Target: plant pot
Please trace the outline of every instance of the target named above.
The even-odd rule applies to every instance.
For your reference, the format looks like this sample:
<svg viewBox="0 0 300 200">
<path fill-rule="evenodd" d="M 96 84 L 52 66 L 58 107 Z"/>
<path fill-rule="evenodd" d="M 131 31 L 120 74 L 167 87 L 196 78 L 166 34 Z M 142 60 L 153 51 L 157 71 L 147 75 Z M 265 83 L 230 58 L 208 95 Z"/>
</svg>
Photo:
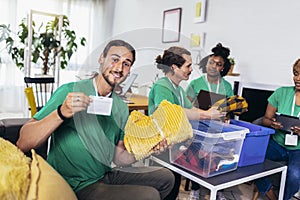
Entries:
<svg viewBox="0 0 300 200">
<path fill-rule="evenodd" d="M 229 70 L 228 73 L 229 74 L 233 74 L 234 65 L 231 65 Z"/>
</svg>

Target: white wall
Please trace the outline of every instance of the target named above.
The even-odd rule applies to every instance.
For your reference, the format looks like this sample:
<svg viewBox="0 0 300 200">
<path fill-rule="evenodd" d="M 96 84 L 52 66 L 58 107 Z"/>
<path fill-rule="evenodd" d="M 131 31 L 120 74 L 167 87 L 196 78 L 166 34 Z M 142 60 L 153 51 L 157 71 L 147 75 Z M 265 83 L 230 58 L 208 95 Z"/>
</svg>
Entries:
<svg viewBox="0 0 300 200">
<path fill-rule="evenodd" d="M 152 49 L 156 49 L 153 54 L 160 52 L 164 49 L 172 45 L 180 45 L 190 49 L 189 37 L 191 33 L 204 32 L 206 33 L 204 48 L 205 52 L 210 53 L 211 48 L 219 42 L 231 48 L 231 55 L 237 61 L 235 71 L 242 75 L 238 78 L 243 81 L 269 84 L 284 85 L 288 85 L 292 84 L 292 65 L 298 57 L 300 59 L 300 28 L 299 24 L 300 14 L 300 1 L 296 0 L 281 1 L 277 0 L 254 0 L 250 1 L 230 0 L 207 0 L 206 22 L 202 23 L 194 23 L 194 8 L 195 0 L 125 0 L 116 0 L 115 14 L 113 26 L 113 35 L 127 39 L 141 51 L 146 47 Z M 165 44 L 161 43 L 161 30 L 163 18 L 163 10 L 181 7 L 183 11 L 182 15 L 181 36 L 179 43 L 169 43 Z M 143 66 L 145 61 L 149 64 L 145 70 L 145 76 L 154 75 L 147 71 L 156 70 L 155 66 L 150 66 L 149 62 L 154 59 L 153 55 L 147 57 L 144 52 L 143 57 L 138 57 L 135 67 Z"/>
</svg>

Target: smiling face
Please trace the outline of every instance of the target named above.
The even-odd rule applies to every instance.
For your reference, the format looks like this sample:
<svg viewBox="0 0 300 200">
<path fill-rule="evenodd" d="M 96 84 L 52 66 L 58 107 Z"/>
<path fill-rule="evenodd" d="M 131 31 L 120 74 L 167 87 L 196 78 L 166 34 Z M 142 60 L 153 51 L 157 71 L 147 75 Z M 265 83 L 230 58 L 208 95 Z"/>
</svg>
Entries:
<svg viewBox="0 0 300 200">
<path fill-rule="evenodd" d="M 293 76 L 294 74 L 293 78 L 295 86 L 296 91 L 300 91 L 300 62 L 299 65 L 295 65 L 293 68 Z"/>
<path fill-rule="evenodd" d="M 112 46 L 109 50 L 105 58 L 103 54 L 102 54 L 99 60 L 100 66 L 101 64 L 100 71 L 100 72 L 108 84 L 112 87 L 124 81 L 129 73 L 133 62 L 133 56 L 132 52 L 125 47 L 123 46 Z"/>
</svg>

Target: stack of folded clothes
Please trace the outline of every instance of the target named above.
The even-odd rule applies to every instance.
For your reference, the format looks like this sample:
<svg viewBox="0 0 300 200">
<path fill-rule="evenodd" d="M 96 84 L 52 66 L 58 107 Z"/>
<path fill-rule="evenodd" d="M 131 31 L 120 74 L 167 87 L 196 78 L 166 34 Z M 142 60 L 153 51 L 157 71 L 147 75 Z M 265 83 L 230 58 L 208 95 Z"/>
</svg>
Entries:
<svg viewBox="0 0 300 200">
<path fill-rule="evenodd" d="M 150 155 L 155 151 L 154 148 L 164 139 L 166 139 L 168 144 L 174 144 L 178 143 L 193 137 L 193 132 L 192 128 L 182 107 L 164 100 L 160 104 L 156 110 L 151 116 L 147 116 L 140 112 L 136 111 L 132 111 L 126 124 L 125 129 L 124 143 L 126 148 L 128 152 L 133 153 L 136 159 L 139 160 L 144 158 Z"/>
</svg>

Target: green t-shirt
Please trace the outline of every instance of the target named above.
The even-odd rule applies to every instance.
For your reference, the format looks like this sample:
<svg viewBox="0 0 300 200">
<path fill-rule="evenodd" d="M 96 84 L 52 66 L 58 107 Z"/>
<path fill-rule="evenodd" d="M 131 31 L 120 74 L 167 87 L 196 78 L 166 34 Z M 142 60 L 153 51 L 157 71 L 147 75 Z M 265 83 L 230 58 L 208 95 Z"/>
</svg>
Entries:
<svg viewBox="0 0 300 200">
<path fill-rule="evenodd" d="M 293 102 L 295 94 L 295 90 L 294 86 L 289 86 L 287 87 L 282 87 L 275 90 L 273 94 L 268 98 L 268 102 L 274 107 L 278 109 L 276 110 L 280 113 L 288 115 L 292 115 L 292 106 L 295 106 L 294 107 L 294 111 L 293 116 L 297 116 L 300 111 L 300 106 L 299 106 L 295 104 L 293 105 Z M 286 149 L 295 150 L 299 150 L 300 149 L 300 145 L 299 136 L 298 137 L 298 145 L 296 146 L 289 146 L 285 145 L 285 133 L 279 130 L 276 130 L 275 134 L 273 135 L 273 139 L 282 146 L 286 148 Z"/>
<path fill-rule="evenodd" d="M 206 79 L 206 75 L 204 75 L 200 77 L 191 81 L 186 90 L 187 96 L 193 99 L 193 103 L 195 101 L 201 89 L 202 90 L 208 91 L 212 92 L 228 96 L 233 96 L 233 92 L 231 84 L 223 78 L 222 78 L 218 88 L 218 84 L 214 84 L 208 83 Z M 207 84 L 209 84 L 211 89 L 211 91 L 210 90 Z"/>
<path fill-rule="evenodd" d="M 129 114 L 127 105 L 114 93 L 112 93 L 113 103 L 111 116 L 106 116 L 89 114 L 85 111 L 87 110 L 76 113 L 72 118 L 65 121 L 55 130 L 51 136 L 51 142 L 49 154 L 47 160 L 65 179 L 71 186 L 75 192 L 97 181 L 103 177 L 105 173 L 111 170 L 111 166 L 110 165 L 113 158 L 114 148 L 118 141 L 123 139 L 124 135 L 123 131 Z M 52 111 L 57 109 L 58 105 L 62 104 L 69 92 L 83 92 L 88 96 L 92 95 L 95 96 L 95 90 L 93 86 L 92 79 L 82 80 L 82 81 L 65 84 L 58 88 L 47 103 L 34 117 L 35 119 L 40 120 L 49 115 Z"/>
<path fill-rule="evenodd" d="M 161 102 L 161 101 L 166 100 L 174 104 L 179 105 L 185 108 L 191 108 L 193 107 L 191 103 L 187 97 L 185 92 L 181 86 L 175 87 L 170 80 L 166 77 L 163 77 L 158 80 L 155 83 L 152 87 L 149 94 L 148 101 L 148 106 L 149 114 L 152 114 Z"/>
</svg>

